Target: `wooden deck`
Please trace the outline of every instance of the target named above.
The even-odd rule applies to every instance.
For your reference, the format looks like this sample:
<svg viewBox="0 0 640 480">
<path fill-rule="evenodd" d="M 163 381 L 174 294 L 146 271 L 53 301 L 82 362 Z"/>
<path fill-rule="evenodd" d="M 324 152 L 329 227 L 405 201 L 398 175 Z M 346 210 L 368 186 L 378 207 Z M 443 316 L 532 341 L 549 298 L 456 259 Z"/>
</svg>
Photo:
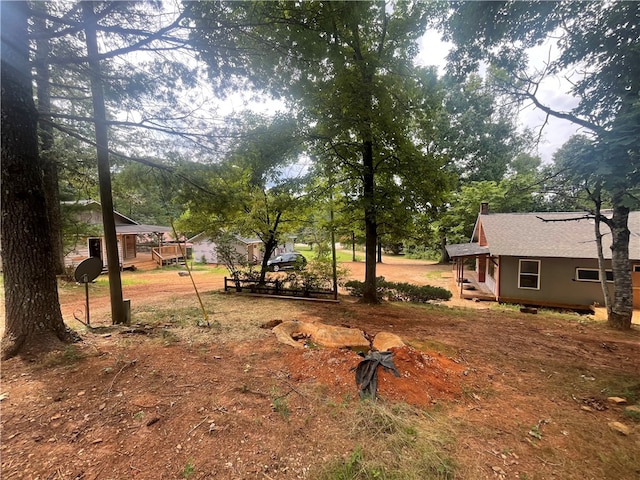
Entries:
<svg viewBox="0 0 640 480">
<path fill-rule="evenodd" d="M 162 246 L 153 248 L 151 254 L 152 260 L 159 266 L 185 264 L 185 254 L 183 248 L 179 245 L 164 245 Z"/>
<path fill-rule="evenodd" d="M 184 257 L 180 252 L 176 252 L 174 248 L 164 250 L 162 255 L 155 251 L 149 252 L 138 252 L 135 258 L 126 259 L 121 265 L 121 270 L 152 270 L 163 266 L 174 265 L 184 265 L 185 261 Z"/>
<path fill-rule="evenodd" d="M 472 271 L 464 271 L 464 278 L 466 281 L 461 283 L 452 278 L 453 292 L 463 299 L 468 299 L 478 301 L 491 301 L 496 302 L 497 300 L 495 295 L 483 284 L 478 282 L 476 272 Z"/>
</svg>

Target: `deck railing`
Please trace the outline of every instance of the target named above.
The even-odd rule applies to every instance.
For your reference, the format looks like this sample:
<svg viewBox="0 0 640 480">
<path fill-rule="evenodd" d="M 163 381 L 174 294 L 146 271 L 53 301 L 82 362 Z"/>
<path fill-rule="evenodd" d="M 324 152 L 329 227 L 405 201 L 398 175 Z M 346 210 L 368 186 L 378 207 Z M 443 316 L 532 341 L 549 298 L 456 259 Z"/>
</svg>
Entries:
<svg viewBox="0 0 640 480">
<path fill-rule="evenodd" d="M 184 254 L 182 250 L 179 245 L 165 245 L 158 247 L 154 247 L 152 250 L 152 259 L 160 266 L 173 263 L 178 263 L 179 260 L 184 260 Z"/>
</svg>

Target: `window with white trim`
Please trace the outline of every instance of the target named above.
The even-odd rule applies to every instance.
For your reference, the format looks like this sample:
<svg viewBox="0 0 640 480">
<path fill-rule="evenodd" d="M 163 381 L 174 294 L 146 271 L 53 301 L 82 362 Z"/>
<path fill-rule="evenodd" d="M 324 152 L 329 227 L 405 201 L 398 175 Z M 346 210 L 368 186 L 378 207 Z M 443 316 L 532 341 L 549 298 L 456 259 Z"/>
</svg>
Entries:
<svg viewBox="0 0 640 480">
<path fill-rule="evenodd" d="M 540 290 L 540 260 L 531 260 L 519 259 L 519 277 L 518 288 L 523 289 L 531 289 Z"/>
<path fill-rule="evenodd" d="M 575 277 L 577 281 L 592 282 L 600 282 L 600 274 L 599 269 L 580 268 L 576 268 L 576 277 Z M 613 282 L 613 274 L 612 270 L 606 270 L 606 282 Z"/>
</svg>

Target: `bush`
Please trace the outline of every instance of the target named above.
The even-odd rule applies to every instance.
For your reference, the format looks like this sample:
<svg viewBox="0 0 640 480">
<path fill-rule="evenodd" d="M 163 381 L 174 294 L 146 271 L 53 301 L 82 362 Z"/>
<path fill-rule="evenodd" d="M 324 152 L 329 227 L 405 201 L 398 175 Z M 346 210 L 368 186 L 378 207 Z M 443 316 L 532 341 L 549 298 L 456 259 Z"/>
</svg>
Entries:
<svg viewBox="0 0 640 480">
<path fill-rule="evenodd" d="M 386 281 L 384 277 L 377 277 L 377 295 L 380 300 L 413 302 L 418 303 L 424 303 L 435 300 L 449 300 L 453 294 L 450 291 L 440 287 L 436 287 L 428 285 L 423 286 L 411 284 L 404 282 L 394 282 Z M 364 287 L 364 283 L 356 280 L 351 280 L 345 283 L 345 288 L 348 290 L 350 295 L 360 297 L 363 295 Z"/>
<path fill-rule="evenodd" d="M 313 290 L 333 290 L 333 269 L 331 261 L 327 258 L 318 258 L 308 262 L 304 269 L 297 271 L 291 271 L 287 276 L 285 281 L 291 289 L 299 289 L 306 293 Z M 348 272 L 344 267 L 338 266 L 337 273 L 339 285 Z"/>
</svg>

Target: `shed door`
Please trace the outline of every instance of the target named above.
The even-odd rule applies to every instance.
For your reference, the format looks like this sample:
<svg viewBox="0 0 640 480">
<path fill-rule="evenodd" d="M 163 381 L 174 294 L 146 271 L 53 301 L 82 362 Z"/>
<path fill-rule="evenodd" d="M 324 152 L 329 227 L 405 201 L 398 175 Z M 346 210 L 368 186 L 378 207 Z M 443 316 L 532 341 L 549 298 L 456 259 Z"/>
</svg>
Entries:
<svg viewBox="0 0 640 480">
<path fill-rule="evenodd" d="M 632 264 L 632 277 L 633 299 L 633 305 L 634 309 L 640 309 L 640 263 Z"/>
</svg>

